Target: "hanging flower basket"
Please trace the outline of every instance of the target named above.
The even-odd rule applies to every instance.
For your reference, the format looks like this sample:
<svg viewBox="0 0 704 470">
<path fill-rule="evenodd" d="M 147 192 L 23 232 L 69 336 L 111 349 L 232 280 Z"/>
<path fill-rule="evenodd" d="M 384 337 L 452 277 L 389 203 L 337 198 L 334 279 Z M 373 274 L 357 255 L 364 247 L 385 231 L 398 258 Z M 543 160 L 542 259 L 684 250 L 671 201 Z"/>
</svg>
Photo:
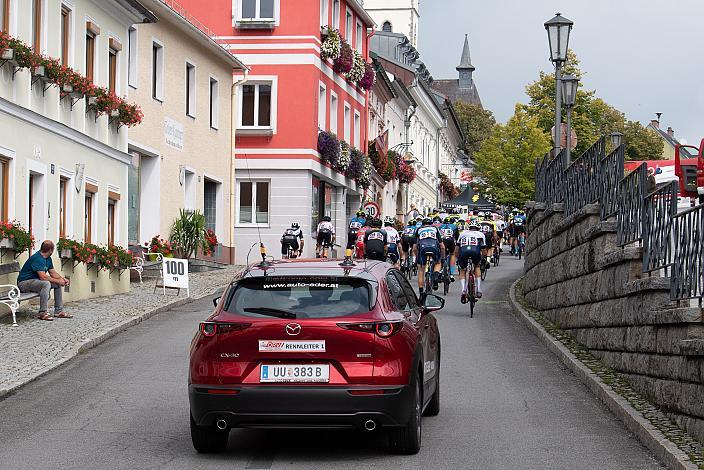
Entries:
<svg viewBox="0 0 704 470">
<path fill-rule="evenodd" d="M 0 52 L 0 59 L 3 60 L 14 60 L 14 49 L 6 48 L 8 49 L 2 49 Z"/>
<path fill-rule="evenodd" d="M 373 86 L 375 82 L 376 75 L 374 69 L 371 64 L 365 62 L 365 70 L 364 74 L 362 78 L 359 82 L 360 87 L 366 90 L 370 90 Z"/>
<path fill-rule="evenodd" d="M 110 111 L 110 117 L 112 118 L 116 118 L 120 116 L 120 110 L 118 109 L 114 109 Z"/>
<path fill-rule="evenodd" d="M 327 33 L 325 33 L 325 29 L 321 32 L 323 39 L 321 47 L 321 59 L 324 60 L 330 59 L 337 60 L 340 56 L 342 45 L 342 40 L 339 31 L 332 29 L 327 29 Z"/>
<path fill-rule="evenodd" d="M 340 143 L 337 139 L 335 134 L 327 131 L 321 131 L 318 136 L 318 145 L 317 143 L 318 150 L 324 162 L 334 167 L 338 162 L 340 154 Z"/>
<path fill-rule="evenodd" d="M 350 81 L 355 83 L 360 81 L 364 77 L 365 71 L 365 61 L 361 54 L 357 51 L 353 51 L 353 64 L 351 70 L 346 74 L 346 78 Z"/>
<path fill-rule="evenodd" d="M 343 173 L 347 170 L 351 162 L 350 149 L 349 145 L 344 141 L 340 141 L 340 154 L 337 165 L 336 164 L 335 168 L 338 172 Z"/>
<path fill-rule="evenodd" d="M 354 64 L 354 56 L 353 51 L 350 45 L 345 42 L 342 42 L 339 57 L 335 59 L 333 68 L 336 73 L 341 73 L 345 74 L 349 72 L 352 68 Z"/>
</svg>

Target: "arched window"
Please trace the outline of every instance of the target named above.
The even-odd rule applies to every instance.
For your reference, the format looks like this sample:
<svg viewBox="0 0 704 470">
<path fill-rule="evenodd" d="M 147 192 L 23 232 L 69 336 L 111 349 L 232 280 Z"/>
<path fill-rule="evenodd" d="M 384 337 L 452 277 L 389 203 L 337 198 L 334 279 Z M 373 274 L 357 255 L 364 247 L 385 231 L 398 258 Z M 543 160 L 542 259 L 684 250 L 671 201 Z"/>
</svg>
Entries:
<svg viewBox="0 0 704 470">
<path fill-rule="evenodd" d="M 392 32 L 392 26 L 390 22 L 389 21 L 385 21 L 382 26 L 382 31 L 385 32 Z"/>
</svg>

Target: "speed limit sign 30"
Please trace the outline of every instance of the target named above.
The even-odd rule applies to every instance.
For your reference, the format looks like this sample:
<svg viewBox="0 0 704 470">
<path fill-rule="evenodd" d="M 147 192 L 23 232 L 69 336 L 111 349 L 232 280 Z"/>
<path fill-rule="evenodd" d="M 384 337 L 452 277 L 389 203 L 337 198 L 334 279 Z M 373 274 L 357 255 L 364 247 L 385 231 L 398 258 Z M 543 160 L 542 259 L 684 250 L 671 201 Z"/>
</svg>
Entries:
<svg viewBox="0 0 704 470">
<path fill-rule="evenodd" d="M 370 218 L 380 217 L 378 216 L 382 213 L 379 206 L 376 202 L 370 201 L 368 202 L 367 202 L 363 205 L 363 209 L 367 214 Z"/>
</svg>

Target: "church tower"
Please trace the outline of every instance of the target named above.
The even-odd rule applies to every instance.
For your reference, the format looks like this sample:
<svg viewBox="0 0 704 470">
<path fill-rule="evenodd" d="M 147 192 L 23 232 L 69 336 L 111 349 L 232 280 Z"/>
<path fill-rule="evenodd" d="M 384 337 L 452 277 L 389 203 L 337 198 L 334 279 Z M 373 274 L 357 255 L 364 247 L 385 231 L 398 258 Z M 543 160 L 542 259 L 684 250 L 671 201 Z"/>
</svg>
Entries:
<svg viewBox="0 0 704 470">
<path fill-rule="evenodd" d="M 419 4 L 420 0 L 364 0 L 363 5 L 365 9 L 377 24 L 377 29 L 388 32 L 400 33 L 405 35 L 416 49 L 418 48 L 418 30 L 420 17 L 419 10 Z"/>
<path fill-rule="evenodd" d="M 455 68 L 459 73 L 459 89 L 470 89 L 474 87 L 473 78 L 473 73 L 475 68 L 471 63 L 468 39 L 468 35 L 466 33 L 464 43 L 460 64 Z"/>
</svg>

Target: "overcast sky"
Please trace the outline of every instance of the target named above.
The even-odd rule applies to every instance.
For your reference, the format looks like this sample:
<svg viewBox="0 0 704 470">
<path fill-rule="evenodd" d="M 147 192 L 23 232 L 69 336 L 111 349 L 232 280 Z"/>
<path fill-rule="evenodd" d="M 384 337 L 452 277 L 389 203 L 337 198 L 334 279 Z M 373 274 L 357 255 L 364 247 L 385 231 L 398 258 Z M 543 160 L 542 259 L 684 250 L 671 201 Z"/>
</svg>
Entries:
<svg viewBox="0 0 704 470">
<path fill-rule="evenodd" d="M 551 71 L 546 32 L 542 24 L 558 11 L 574 22 L 569 44 L 581 61 L 581 67 L 586 73 L 583 82 L 587 89 L 596 89 L 597 95 L 626 114 L 627 118 L 646 124 L 655 117 L 655 112 L 662 112 L 661 128 L 672 126 L 678 139 L 697 144 L 704 135 L 704 0 L 572 0 L 421 0 L 420 15 L 419 47 L 423 60 L 435 78 L 455 78 L 465 32 L 469 34 L 472 62 L 476 69 L 474 76 L 484 107 L 493 111 L 499 121 L 505 122 L 513 113 L 515 103 L 528 101 L 524 89 L 526 84 L 536 79 L 540 70 Z"/>
</svg>

